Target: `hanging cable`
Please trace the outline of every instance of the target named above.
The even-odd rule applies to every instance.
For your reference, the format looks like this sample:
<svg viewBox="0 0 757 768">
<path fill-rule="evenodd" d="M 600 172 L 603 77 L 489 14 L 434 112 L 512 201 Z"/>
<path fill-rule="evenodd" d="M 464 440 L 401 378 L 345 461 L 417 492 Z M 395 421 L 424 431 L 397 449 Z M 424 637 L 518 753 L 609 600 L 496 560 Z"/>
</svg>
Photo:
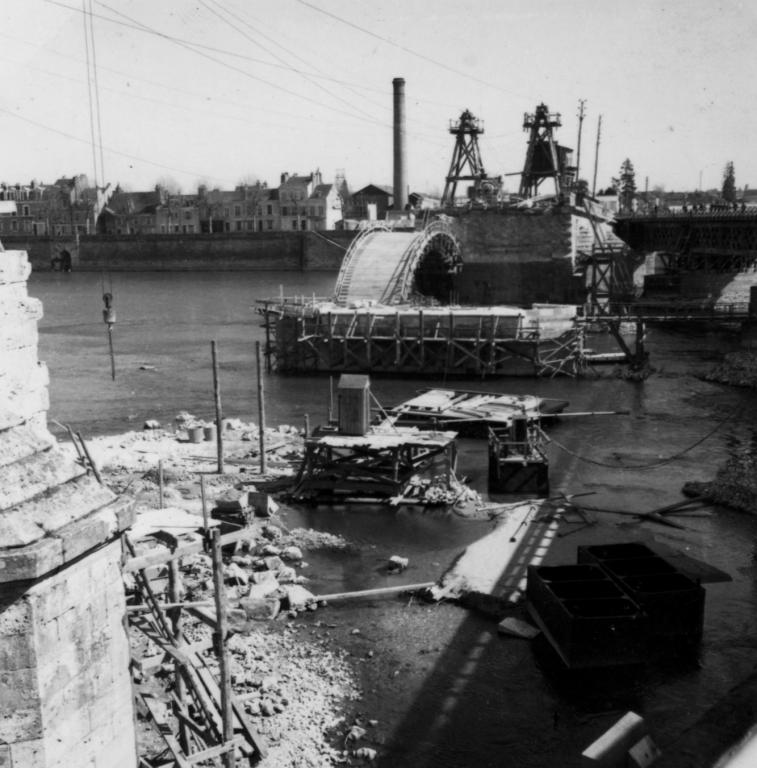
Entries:
<svg viewBox="0 0 757 768">
<path fill-rule="evenodd" d="M 580 461 L 605 468 L 624 470 L 644 470 L 656 468 L 666 465 L 680 458 L 704 442 L 715 434 L 723 426 L 735 417 L 729 416 L 721 421 L 711 430 L 701 438 L 682 450 L 666 458 L 655 461 L 647 464 L 631 465 L 612 464 L 608 462 L 604 462 L 580 455 L 565 446 L 550 436 L 549 441 L 561 450 Z"/>
<path fill-rule="evenodd" d="M 96 141 L 94 113 L 94 105 L 92 91 L 92 84 L 90 55 L 89 34 L 87 18 L 86 0 L 82 0 L 85 50 L 87 73 L 87 83 L 90 125 L 91 143 L 95 188 L 97 185 L 98 181 L 97 168 Z"/>
<path fill-rule="evenodd" d="M 93 23 L 92 0 L 89 0 L 89 30 L 91 42 L 92 58 L 92 68 L 94 83 L 95 104 L 99 151 L 100 157 L 100 177 L 104 186 L 106 177 L 104 161 L 101 120 L 101 114 L 99 98 L 99 88 L 96 53 L 95 39 Z"/>
</svg>

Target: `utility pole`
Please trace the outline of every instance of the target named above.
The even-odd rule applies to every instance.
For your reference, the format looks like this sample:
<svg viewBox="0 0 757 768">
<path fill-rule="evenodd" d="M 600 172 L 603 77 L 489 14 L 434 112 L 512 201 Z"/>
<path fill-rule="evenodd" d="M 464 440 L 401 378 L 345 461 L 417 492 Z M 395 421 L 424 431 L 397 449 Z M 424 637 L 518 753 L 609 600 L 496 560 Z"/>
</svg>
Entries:
<svg viewBox="0 0 757 768">
<path fill-rule="evenodd" d="M 579 121 L 577 147 L 576 172 L 576 185 L 579 181 L 581 149 L 582 125 L 584 118 L 584 110 L 586 99 L 579 99 L 579 111 L 578 115 Z"/>
<path fill-rule="evenodd" d="M 602 115 L 600 114 L 598 118 L 598 122 L 596 142 L 595 155 L 594 172 L 593 177 L 592 196 L 596 195 L 596 184 L 598 161 L 598 157 L 601 134 Z"/>
</svg>

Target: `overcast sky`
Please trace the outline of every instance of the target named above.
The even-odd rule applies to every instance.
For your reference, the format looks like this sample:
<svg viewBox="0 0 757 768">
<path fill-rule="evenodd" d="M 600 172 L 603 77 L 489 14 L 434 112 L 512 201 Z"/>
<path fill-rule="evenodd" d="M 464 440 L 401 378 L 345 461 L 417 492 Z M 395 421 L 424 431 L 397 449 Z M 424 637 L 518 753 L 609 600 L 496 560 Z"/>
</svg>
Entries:
<svg viewBox="0 0 757 768">
<path fill-rule="evenodd" d="M 149 189 L 160 179 L 174 179 L 186 193 L 202 182 L 226 188 L 253 177 L 277 186 L 281 171 L 305 174 L 319 168 L 327 181 L 343 170 L 351 187 L 392 183 L 392 78 L 406 78 L 409 188 L 413 191 L 441 190 L 454 146 L 448 123 L 467 107 L 485 123 L 480 149 L 489 174 L 519 172 L 524 156 L 523 114 L 542 102 L 562 114 L 561 143 L 577 147 L 579 99 L 586 99 L 580 175 L 592 181 L 598 115 L 603 115 L 597 184 L 605 187 L 627 156 L 635 164 L 638 186 L 692 189 L 720 186 L 725 162 L 735 163 L 737 186 L 757 186 L 757 154 L 754 137 L 757 120 L 757 3 L 730 0 L 619 1 L 607 0 L 185 0 L 2 0 L 0 7 L 0 59 L 3 73 L 0 91 L 0 181 L 25 183 L 34 178 L 46 183 L 82 172 L 132 190 Z M 85 36 L 85 8 L 90 8 L 94 45 Z M 90 111 L 89 90 L 100 111 Z"/>
</svg>

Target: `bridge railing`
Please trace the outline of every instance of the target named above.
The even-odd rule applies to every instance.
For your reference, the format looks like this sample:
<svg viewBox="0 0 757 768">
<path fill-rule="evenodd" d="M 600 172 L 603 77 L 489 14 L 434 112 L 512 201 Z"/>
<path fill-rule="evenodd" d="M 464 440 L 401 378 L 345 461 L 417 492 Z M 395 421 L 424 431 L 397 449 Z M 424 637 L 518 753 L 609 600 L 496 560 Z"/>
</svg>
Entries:
<svg viewBox="0 0 757 768">
<path fill-rule="evenodd" d="M 598 317 L 607 316 L 620 317 L 627 316 L 630 321 L 638 318 L 653 318 L 657 320 L 694 319 L 726 321 L 730 318 L 737 320 L 743 319 L 749 315 L 749 302 L 719 303 L 703 303 L 645 302 L 611 302 L 601 307 L 601 312 L 590 305 L 585 313 L 590 317 Z"/>
</svg>

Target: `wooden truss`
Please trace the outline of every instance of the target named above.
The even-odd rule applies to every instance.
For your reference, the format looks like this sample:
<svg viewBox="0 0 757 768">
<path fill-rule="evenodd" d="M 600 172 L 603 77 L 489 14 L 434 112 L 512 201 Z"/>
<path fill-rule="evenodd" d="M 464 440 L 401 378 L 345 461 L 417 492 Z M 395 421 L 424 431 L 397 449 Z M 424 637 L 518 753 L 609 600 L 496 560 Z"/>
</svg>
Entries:
<svg viewBox="0 0 757 768">
<path fill-rule="evenodd" d="M 296 480 L 293 498 L 297 500 L 329 500 L 408 501 L 413 494 L 413 488 L 420 488 L 419 479 L 427 475 L 429 480 L 434 476 L 442 477 L 446 488 L 450 487 L 456 464 L 455 432 L 420 433 L 415 429 L 399 428 L 384 433 L 355 436 L 337 434 L 310 438 L 305 442 L 305 456 Z M 425 503 L 421 497 L 416 497 L 415 503 Z"/>
</svg>

